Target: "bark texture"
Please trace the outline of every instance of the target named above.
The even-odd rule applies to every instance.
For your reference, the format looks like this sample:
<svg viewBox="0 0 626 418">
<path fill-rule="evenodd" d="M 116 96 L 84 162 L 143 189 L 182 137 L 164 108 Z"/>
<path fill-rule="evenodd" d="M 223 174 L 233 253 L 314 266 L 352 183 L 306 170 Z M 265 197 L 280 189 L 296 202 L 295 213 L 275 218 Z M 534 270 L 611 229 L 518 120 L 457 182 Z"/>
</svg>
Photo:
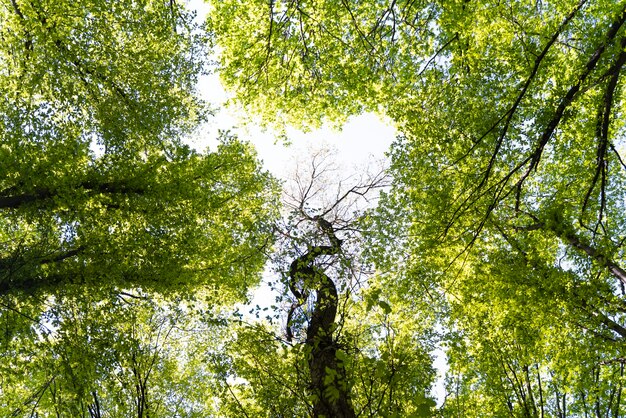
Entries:
<svg viewBox="0 0 626 418">
<path fill-rule="evenodd" d="M 351 418 L 356 416 L 350 400 L 349 389 L 347 385 L 344 366 L 337 358 L 338 347 L 333 335 L 336 325 L 335 321 L 337 312 L 338 296 L 335 284 L 322 270 L 314 265 L 316 258 L 321 256 L 336 255 L 341 251 L 341 241 L 337 237 L 331 224 L 321 217 L 312 218 L 329 240 L 331 245 L 320 245 L 312 247 L 303 255 L 293 261 L 289 270 L 290 279 L 289 288 L 297 301 L 290 311 L 288 319 L 288 337 L 291 338 L 290 323 L 294 309 L 304 303 L 308 297 L 309 289 L 316 292 L 316 299 L 307 330 L 305 344 L 309 350 L 308 362 L 310 375 L 310 388 L 314 395 L 313 408 L 313 417 L 340 418 Z M 298 283 L 302 283 L 302 290 L 298 289 Z"/>
</svg>

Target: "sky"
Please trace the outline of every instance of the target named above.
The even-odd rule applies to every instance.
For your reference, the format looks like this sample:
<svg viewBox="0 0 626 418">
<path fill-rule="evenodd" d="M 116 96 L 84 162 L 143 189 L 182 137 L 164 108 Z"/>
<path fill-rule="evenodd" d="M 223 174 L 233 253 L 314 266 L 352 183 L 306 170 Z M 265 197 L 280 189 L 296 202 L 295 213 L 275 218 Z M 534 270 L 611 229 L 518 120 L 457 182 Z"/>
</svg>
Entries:
<svg viewBox="0 0 626 418">
<path fill-rule="evenodd" d="M 279 140 L 275 132 L 243 122 L 243 116 L 236 108 L 224 106 L 227 96 L 220 83 L 217 75 L 203 76 L 198 88 L 203 98 L 218 107 L 218 111 L 194 140 L 194 146 L 200 149 L 214 145 L 218 130 L 229 130 L 237 134 L 242 139 L 253 143 L 265 168 L 281 179 L 288 175 L 295 156 L 310 153 L 311 149 L 328 148 L 333 150 L 338 163 L 348 172 L 356 172 L 371 161 L 379 161 L 385 158 L 385 154 L 396 135 L 396 129 L 387 121 L 375 114 L 365 114 L 350 118 L 340 130 L 326 127 L 306 133 L 293 128 L 287 130 L 288 145 Z"/>
</svg>

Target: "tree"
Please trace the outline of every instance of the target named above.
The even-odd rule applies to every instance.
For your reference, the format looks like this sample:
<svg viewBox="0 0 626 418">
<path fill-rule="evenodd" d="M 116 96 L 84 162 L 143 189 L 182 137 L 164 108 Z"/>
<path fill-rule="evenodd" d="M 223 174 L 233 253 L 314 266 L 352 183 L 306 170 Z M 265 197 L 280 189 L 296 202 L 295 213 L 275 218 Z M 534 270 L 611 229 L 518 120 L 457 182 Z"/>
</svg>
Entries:
<svg viewBox="0 0 626 418">
<path fill-rule="evenodd" d="M 624 300 L 623 250 L 624 234 L 623 84 L 620 77 L 625 61 L 625 3 L 581 0 L 540 2 L 340 2 L 228 2 L 214 10 L 213 30 L 222 48 L 223 78 L 246 107 L 280 123 L 314 124 L 327 119 L 334 120 L 365 110 L 380 110 L 395 120 L 402 134 L 390 150 L 394 188 L 383 200 L 379 220 L 371 219 L 379 233 L 368 250 L 382 269 L 398 266 L 401 273 L 386 284 L 405 292 L 410 288 L 446 318 L 441 325 L 449 331 L 449 358 L 457 391 L 449 393 L 443 414 L 460 415 L 472 413 L 521 416 L 584 414 L 623 414 L 623 382 Z M 253 32 L 245 24 L 224 18 L 226 11 L 233 16 L 244 16 L 256 26 Z M 255 35 L 242 38 L 244 31 Z"/>
<path fill-rule="evenodd" d="M 0 281 L 0 293 L 31 292 L 44 288 L 50 290 L 66 282 L 161 288 L 211 282 L 210 275 L 232 274 L 234 292 L 241 294 L 247 281 L 263 262 L 257 249 L 267 244 L 269 235 L 263 220 L 272 210 L 266 205 L 274 187 L 271 179 L 260 171 L 251 148 L 225 133 L 216 152 L 199 153 L 180 143 L 182 137 L 197 126 L 206 112 L 192 91 L 202 63 L 196 58 L 203 45 L 191 15 L 174 2 L 123 3 L 93 2 L 9 2 L 2 7 L 3 60 L 1 90 L 6 99 L 2 104 L 2 174 L 0 190 L 1 240 L 6 244 L 0 257 L 3 275 Z M 241 209 L 244 200 L 248 210 Z"/>
<path fill-rule="evenodd" d="M 231 0 L 215 3 L 208 20 L 209 34 L 220 47 L 220 75 L 224 84 L 237 94 L 237 99 L 246 109 L 262 116 L 261 123 L 289 123 L 305 127 L 318 126 L 321 120 L 340 122 L 350 115 L 379 109 L 398 92 L 403 90 L 415 74 L 416 63 L 431 51 L 433 32 L 427 25 L 437 17 L 439 6 L 432 4 L 423 5 L 412 1 L 394 1 L 387 5 L 382 2 L 369 2 L 316 0 L 308 2 L 264 1 L 239 2 Z"/>
<path fill-rule="evenodd" d="M 363 261 L 361 254 L 361 224 L 365 200 L 375 198 L 375 192 L 386 184 L 385 172 L 357 175 L 338 181 L 340 173 L 331 161 L 328 152 L 320 151 L 313 154 L 310 161 L 301 162 L 284 192 L 285 217 L 277 225 L 279 237 L 274 258 L 276 278 L 270 286 L 281 292 L 269 315 L 262 321 L 242 318 L 233 328 L 235 335 L 224 349 L 215 354 L 215 360 L 224 374 L 221 380 L 224 387 L 221 403 L 227 415 L 262 416 L 430 416 L 434 402 L 426 395 L 434 376 L 430 354 L 433 338 L 430 322 L 416 324 L 407 320 L 406 315 L 415 316 L 401 299 L 386 300 L 394 296 L 378 286 L 378 279 Z"/>
<path fill-rule="evenodd" d="M 108 298 L 74 289 L 56 295 L 56 303 L 50 303 L 39 321 L 31 320 L 36 336 L 13 335 L 23 340 L 19 344 L 14 340 L 2 340 L 2 355 L 14 354 L 11 360 L 2 364 L 3 394 L 0 398 L 0 413 L 4 416 L 43 416 L 48 415 L 86 417 L 204 417 L 217 413 L 211 395 L 214 391 L 213 364 L 207 361 L 206 354 L 226 332 L 222 322 L 214 316 L 214 308 L 180 298 L 162 298 L 139 292 L 127 292 L 111 293 Z"/>
<path fill-rule="evenodd" d="M 39 187 L 33 190 L 19 185 L 5 189 L 6 200 L 3 239 L 6 244 L 2 262 L 4 273 L 0 289 L 3 293 L 49 291 L 65 284 L 83 284 L 108 289 L 112 286 L 125 287 L 140 287 L 153 290 L 183 292 L 196 285 L 226 285 L 220 290 L 241 296 L 263 262 L 263 255 L 259 250 L 269 243 L 270 232 L 263 223 L 269 212 L 265 202 L 271 195 L 272 181 L 266 174 L 258 174 L 257 162 L 249 147 L 231 138 L 226 138 L 216 152 L 204 155 L 177 146 L 177 156 L 154 155 L 142 164 L 99 171 L 101 160 L 96 158 L 75 178 L 66 178 L 63 186 Z M 244 200 L 249 210 L 240 209 Z"/>
<path fill-rule="evenodd" d="M 0 0 L 0 214 L 0 321 L 3 329 L 0 352 L 3 360 L 0 381 L 0 415 L 143 416 L 172 416 L 174 408 L 163 406 L 177 397 L 158 390 L 180 384 L 175 355 L 186 347 L 160 351 L 151 344 L 149 336 L 165 332 L 178 317 L 163 307 L 167 301 L 196 301 L 214 310 L 244 298 L 248 288 L 258 282 L 265 259 L 262 250 L 271 245 L 277 183 L 262 169 L 251 146 L 224 132 L 216 149 L 199 152 L 182 143 L 211 112 L 195 95 L 195 83 L 205 64 L 204 36 L 182 5 L 174 1 L 86 1 Z M 129 294 L 145 295 L 147 302 L 125 304 L 120 301 Z M 133 405 L 129 400 L 136 384 L 140 391 Z M 159 371 L 149 372 L 152 363 L 158 364 Z"/>
</svg>

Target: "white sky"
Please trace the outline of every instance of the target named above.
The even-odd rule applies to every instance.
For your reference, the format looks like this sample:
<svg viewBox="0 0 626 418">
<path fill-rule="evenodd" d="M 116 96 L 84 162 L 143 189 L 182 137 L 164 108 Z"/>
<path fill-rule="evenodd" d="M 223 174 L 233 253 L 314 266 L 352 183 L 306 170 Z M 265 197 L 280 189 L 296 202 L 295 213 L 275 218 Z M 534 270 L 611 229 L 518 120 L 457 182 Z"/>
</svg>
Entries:
<svg viewBox="0 0 626 418">
<path fill-rule="evenodd" d="M 370 160 L 380 161 L 396 135 L 396 130 L 390 123 L 373 114 L 366 114 L 351 118 L 340 131 L 327 127 L 307 133 L 294 129 L 288 129 L 287 135 L 290 145 L 286 145 L 279 141 L 276 133 L 248 123 L 244 125 L 242 117 L 235 108 L 223 106 L 227 97 L 216 74 L 203 77 L 198 88 L 203 97 L 214 106 L 219 106 L 219 111 L 210 121 L 199 137 L 194 140 L 194 146 L 200 149 L 213 145 L 219 129 L 235 132 L 242 139 L 253 143 L 265 167 L 279 178 L 283 178 L 290 169 L 295 156 L 310 152 L 310 149 L 329 147 L 334 150 L 338 163 L 349 172 L 358 171 L 367 165 Z"/>
</svg>

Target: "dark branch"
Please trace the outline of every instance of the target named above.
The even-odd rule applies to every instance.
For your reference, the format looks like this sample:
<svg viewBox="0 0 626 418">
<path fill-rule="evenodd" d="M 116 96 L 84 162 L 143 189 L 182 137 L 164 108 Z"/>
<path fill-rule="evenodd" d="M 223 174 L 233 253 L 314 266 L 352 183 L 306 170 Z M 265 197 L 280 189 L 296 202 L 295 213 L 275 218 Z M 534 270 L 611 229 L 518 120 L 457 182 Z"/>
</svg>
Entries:
<svg viewBox="0 0 626 418">
<path fill-rule="evenodd" d="M 524 227 L 516 227 L 517 230 L 532 231 L 541 229 L 550 231 L 573 247 L 583 252 L 601 265 L 606 267 L 612 275 L 626 285 L 626 271 L 615 262 L 583 239 L 576 235 L 573 231 L 569 230 L 562 225 L 549 225 L 536 219 L 536 223 L 532 225 Z"/>
<path fill-rule="evenodd" d="M 617 59 L 615 64 L 608 73 L 611 76 L 606 88 L 601 107 L 598 113 L 598 121 L 596 131 L 596 135 L 598 139 L 598 145 L 596 161 L 596 170 L 590 186 L 585 196 L 581 213 L 581 220 L 597 182 L 598 178 L 601 177 L 601 201 L 598 219 L 598 225 L 602 222 L 603 215 L 606 204 L 606 183 L 607 161 L 606 156 L 609 143 L 608 134 L 610 122 L 610 118 L 613 101 L 614 93 L 616 89 L 620 73 L 622 68 L 626 62 L 626 52 L 624 49 L 626 46 L 626 36 L 621 39 L 621 51 Z"/>
<path fill-rule="evenodd" d="M 5 195 L 6 191 L 0 194 L 0 209 L 16 209 L 27 204 L 37 202 L 52 202 L 54 197 L 59 196 L 59 191 L 53 189 L 39 188 L 32 192 L 13 195 Z M 85 181 L 75 186 L 90 192 L 109 194 L 118 194 L 129 193 L 142 194 L 146 191 L 144 187 L 138 187 L 130 185 L 127 181 L 106 182 L 100 183 L 92 181 Z"/>
<path fill-rule="evenodd" d="M 315 399 L 313 407 L 313 416 L 324 416 L 342 418 L 352 418 L 356 416 L 350 401 L 349 391 L 345 383 L 345 367 L 337 361 L 337 345 L 334 340 L 333 335 L 336 325 L 335 320 L 338 307 L 338 292 L 333 280 L 314 264 L 316 258 L 325 255 L 337 255 L 341 250 L 341 241 L 336 235 L 331 223 L 320 216 L 311 218 L 328 239 L 331 245 L 318 245 L 311 248 L 304 254 L 293 261 L 290 267 L 289 276 L 289 287 L 292 293 L 297 299 L 291 307 L 288 315 L 287 332 L 288 341 L 293 336 L 290 329 L 293 312 L 307 300 L 308 295 L 307 286 L 316 290 L 316 299 L 307 329 L 305 345 L 310 352 L 308 361 L 311 381 L 311 388 L 315 395 Z M 328 370 L 335 371 L 337 378 L 329 382 L 327 378 Z M 338 397 L 328 398 L 328 393 L 330 388 L 339 393 Z M 301 281 L 303 288 L 301 292 L 297 287 Z"/>
<path fill-rule="evenodd" d="M 583 83 L 594 69 L 605 51 L 608 44 L 614 40 L 619 30 L 626 20 L 626 5 L 619 13 L 618 17 L 611 25 L 606 35 L 605 40 L 594 52 L 588 61 L 583 72 L 579 77 L 575 84 L 571 86 L 557 108 L 554 115 L 547 125 L 540 139 L 539 143 L 532 154 L 529 166 L 517 184 L 518 194 L 518 199 L 522 188 L 523 184 L 530 174 L 538 165 L 545 147 L 551 138 L 562 118 L 566 108 L 571 104 L 579 91 Z"/>
</svg>

